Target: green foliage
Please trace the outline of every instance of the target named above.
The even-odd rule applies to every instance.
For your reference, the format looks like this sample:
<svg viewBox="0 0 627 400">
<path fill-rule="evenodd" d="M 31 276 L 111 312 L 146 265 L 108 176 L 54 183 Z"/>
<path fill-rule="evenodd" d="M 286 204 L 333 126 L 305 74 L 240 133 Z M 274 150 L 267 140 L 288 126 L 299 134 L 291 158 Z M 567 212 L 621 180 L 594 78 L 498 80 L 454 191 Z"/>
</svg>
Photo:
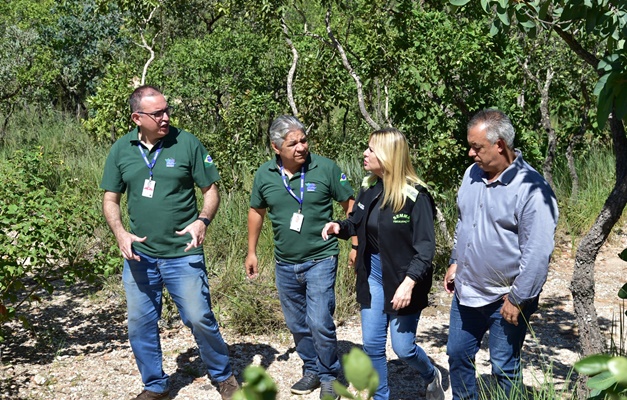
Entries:
<svg viewBox="0 0 627 400">
<path fill-rule="evenodd" d="M 86 200 L 85 194 L 93 190 L 88 182 L 77 179 L 63 179 L 64 161 L 57 153 L 47 153 L 42 147 L 17 151 L 0 163 L 0 185 L 5 189 L 0 200 L 0 268 L 0 303 L 2 307 L 0 314 L 0 323 L 16 318 L 27 324 L 27 313 L 20 312 L 21 307 L 29 302 L 38 300 L 41 289 L 51 294 L 54 289 L 53 282 L 59 280 L 69 284 L 80 279 L 92 282 L 100 276 L 108 276 L 118 271 L 119 266 L 113 264 L 108 256 L 109 248 L 102 249 L 102 244 L 96 235 L 101 222 L 100 211 Z"/>
<path fill-rule="evenodd" d="M 56 82 L 62 90 L 61 94 L 64 105 L 71 110 L 78 106 L 83 108 L 86 97 L 95 91 L 96 85 L 104 73 L 107 65 L 114 61 L 122 56 L 129 43 L 128 37 L 123 34 L 123 15 L 116 7 L 110 6 L 106 13 L 97 13 L 97 6 L 94 0 L 67 0 L 56 4 L 50 11 L 55 23 L 42 28 L 42 36 L 45 42 L 52 50 L 55 61 L 62 66 L 57 77 Z"/>
<path fill-rule="evenodd" d="M 615 177 L 614 171 L 615 157 L 611 149 L 603 146 L 589 148 L 590 154 L 586 153 L 577 156 L 575 162 L 580 182 L 577 199 L 571 199 L 571 178 L 563 161 L 556 163 L 554 171 L 555 191 L 560 203 L 560 218 L 559 227 L 575 239 L 592 226 L 598 212 L 602 207 L 611 190 Z"/>
<path fill-rule="evenodd" d="M 379 383 L 379 378 L 377 373 L 374 369 L 370 359 L 362 350 L 353 347 L 348 354 L 344 354 L 342 358 L 342 363 L 345 377 L 350 385 L 359 392 L 355 394 L 352 393 L 344 386 L 336 381 L 333 384 L 333 388 L 341 397 L 358 400 L 364 400 L 372 398 Z M 233 400 L 275 400 L 278 392 L 276 385 L 272 379 L 262 367 L 256 366 L 248 366 L 244 371 L 244 383 L 242 388 L 234 394 Z M 365 392 L 366 397 L 361 397 L 361 392 Z M 328 400 L 325 396 L 324 400 Z"/>
<path fill-rule="evenodd" d="M 258 366 L 247 366 L 243 373 L 245 383 L 242 388 L 235 393 L 232 400 L 272 400 L 276 399 L 278 389 L 275 383 L 263 368 Z"/>
<path fill-rule="evenodd" d="M 618 120 L 627 117 L 627 2 L 622 1 L 604 0 L 593 1 L 589 0 L 537 0 L 521 2 L 511 2 L 503 0 L 481 0 L 481 6 L 486 13 L 496 13 L 497 18 L 493 19 L 491 34 L 509 30 L 511 26 L 515 26 L 532 38 L 536 36 L 539 29 L 550 28 L 557 29 L 570 35 L 576 35 L 578 30 L 583 30 L 588 36 L 596 37 L 605 49 L 601 59 L 587 60 L 596 69 L 600 77 L 596 85 L 594 92 L 597 97 L 598 119 L 599 125 L 604 125 L 610 113 L 614 112 Z M 465 6 L 470 0 L 451 0 L 450 3 L 458 7 Z M 580 57 L 585 58 L 584 51 L 577 52 Z"/>
<path fill-rule="evenodd" d="M 379 378 L 378 374 L 374 369 L 370 358 L 361 350 L 354 347 L 348 353 L 342 356 L 342 363 L 346 380 L 357 390 L 357 394 L 351 393 L 348 388 L 336 381 L 333 384 L 334 390 L 341 396 L 346 398 L 358 400 L 367 399 L 371 399 L 374 395 L 379 384 Z M 360 396 L 364 391 L 366 397 Z"/>
<path fill-rule="evenodd" d="M 590 376 L 587 382 L 588 387 L 592 389 L 590 399 L 603 399 L 608 398 L 623 399 L 627 398 L 627 357 L 612 357 L 608 355 L 591 355 L 575 363 L 575 368 L 580 374 Z"/>
<path fill-rule="evenodd" d="M 102 143 L 107 142 L 111 143 L 129 131 L 131 126 L 130 115 L 130 108 L 128 104 L 128 99 L 133 88 L 131 83 L 134 71 L 132 67 L 124 62 L 111 64 L 107 67 L 105 75 L 96 90 L 95 94 L 87 99 L 87 103 L 89 111 L 89 118 L 82 121 L 84 126 L 93 138 L 98 142 Z"/>
</svg>

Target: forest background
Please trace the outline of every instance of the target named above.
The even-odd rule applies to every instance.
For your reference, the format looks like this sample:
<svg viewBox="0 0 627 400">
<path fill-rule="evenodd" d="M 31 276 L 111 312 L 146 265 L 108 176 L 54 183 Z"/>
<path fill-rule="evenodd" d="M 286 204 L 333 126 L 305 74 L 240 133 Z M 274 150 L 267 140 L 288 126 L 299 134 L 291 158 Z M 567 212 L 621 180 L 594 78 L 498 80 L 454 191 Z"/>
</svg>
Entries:
<svg viewBox="0 0 627 400">
<path fill-rule="evenodd" d="M 607 341 L 598 324 L 594 307 L 594 262 L 599 249 L 621 217 L 627 200 L 627 140 L 623 123 L 627 110 L 627 3 L 616 0 L 451 1 L 371 0 L 334 1 L 256 0 L 140 0 L 8 0 L 0 3 L 0 182 L 0 340 L 10 340 L 12 320 L 29 326 L 28 307 L 61 278 L 69 284 L 83 278 L 99 286 L 119 273 L 122 259 L 101 215 L 99 183 L 104 159 L 112 142 L 131 128 L 127 99 L 133 88 L 142 83 L 159 85 L 174 107 L 173 124 L 195 133 L 206 146 L 220 169 L 223 203 L 205 242 L 210 273 L 220 278 L 213 290 L 217 308 L 244 333 L 283 327 L 273 284 L 271 231 L 266 225 L 259 245 L 262 274 L 253 294 L 245 285 L 242 265 L 246 249 L 246 217 L 252 177 L 258 166 L 270 157 L 266 129 L 277 114 L 296 114 L 308 128 L 313 151 L 338 161 L 356 188 L 362 177 L 361 154 L 372 129 L 393 125 L 406 133 L 419 174 L 430 184 L 439 207 L 437 274 L 445 271 L 456 216 L 455 195 L 463 170 L 468 166 L 465 124 L 475 111 L 494 106 L 509 114 L 517 130 L 516 144 L 528 161 L 544 174 L 558 195 L 561 213 L 559 231 L 578 247 L 571 287 L 583 355 L 605 352 Z M 338 319 L 354 312 L 352 276 L 340 272 Z"/>
</svg>

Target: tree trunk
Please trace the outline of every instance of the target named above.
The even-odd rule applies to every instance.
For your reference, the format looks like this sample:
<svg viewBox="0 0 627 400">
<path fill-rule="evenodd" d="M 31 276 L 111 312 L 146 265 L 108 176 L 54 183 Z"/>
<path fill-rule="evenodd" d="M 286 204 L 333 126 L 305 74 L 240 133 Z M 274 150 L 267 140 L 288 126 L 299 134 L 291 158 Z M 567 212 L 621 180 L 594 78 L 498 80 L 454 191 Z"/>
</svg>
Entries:
<svg viewBox="0 0 627 400">
<path fill-rule="evenodd" d="M 616 170 L 615 185 L 594 224 L 582 240 L 577 250 L 571 287 L 571 291 L 573 296 L 574 310 L 579 331 L 579 339 L 583 356 L 600 353 L 605 350 L 605 342 L 599 326 L 594 301 L 594 265 L 598 252 L 621 215 L 627 203 L 627 139 L 623 122 L 611 115 L 609 120 L 616 160 Z"/>
<path fill-rule="evenodd" d="M 552 79 L 554 75 L 553 70 L 549 67 L 546 72 L 546 79 L 543 87 L 538 80 L 538 88 L 541 94 L 541 102 L 540 106 L 541 116 L 541 123 L 547 136 L 547 152 L 543 166 L 543 173 L 545 178 L 551 187 L 551 188 L 555 189 L 552 172 L 553 164 L 555 158 L 556 148 L 556 135 L 550 120 L 549 103 L 549 91 Z"/>
</svg>

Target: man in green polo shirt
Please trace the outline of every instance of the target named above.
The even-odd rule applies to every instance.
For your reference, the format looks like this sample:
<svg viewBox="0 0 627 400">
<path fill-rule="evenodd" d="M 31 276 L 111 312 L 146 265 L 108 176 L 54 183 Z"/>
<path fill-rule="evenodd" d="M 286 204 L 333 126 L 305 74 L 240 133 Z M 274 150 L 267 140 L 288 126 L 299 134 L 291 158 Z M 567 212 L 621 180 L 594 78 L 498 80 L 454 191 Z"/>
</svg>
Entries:
<svg viewBox="0 0 627 400">
<path fill-rule="evenodd" d="M 335 238 L 325 242 L 320 235 L 321 228 L 333 217 L 333 200 L 339 201 L 346 213 L 350 211 L 354 202 L 352 188 L 346 177 L 333 161 L 309 152 L 304 126 L 298 119 L 292 116 L 281 116 L 274 121 L 269 130 L 272 147 L 276 154 L 275 159 L 268 161 L 259 168 L 254 179 L 248 218 L 248 253 L 245 263 L 246 274 L 251 279 L 257 277 L 258 265 L 256 249 L 266 210 L 273 226 L 276 263 L 276 283 L 286 323 L 293 336 L 297 352 L 303 361 L 303 377 L 290 388 L 293 394 L 308 394 L 320 386 L 320 398 L 327 395 L 338 398 L 332 388 L 332 382 L 337 378 L 340 368 L 337 351 L 336 329 L 333 318 L 335 307 L 335 295 L 334 291 L 339 249 Z M 355 254 L 354 249 L 350 257 L 354 260 Z"/>
<path fill-rule="evenodd" d="M 207 226 L 216 214 L 220 200 L 216 183 L 219 179 L 217 168 L 204 147 L 196 137 L 183 130 L 169 126 L 171 109 L 157 87 L 145 85 L 136 89 L 130 97 L 131 118 L 138 127 L 114 143 L 106 161 L 101 187 L 105 192 L 103 198 L 103 213 L 115 237 L 124 258 L 123 280 L 127 299 L 129 339 L 145 389 L 134 399 L 143 400 L 169 398 L 168 375 L 163 371 L 158 322 L 162 307 L 162 291 L 164 284 L 176 304 L 184 324 L 190 327 L 198 345 L 200 354 L 223 399 L 230 399 L 239 386 L 231 370 L 228 351 L 211 308 L 210 295 L 202 246 Z M 120 203 L 122 193 L 126 193 L 131 230 L 126 230 L 121 220 Z M 194 185 L 199 187 L 203 195 L 203 207 L 198 213 Z"/>
</svg>

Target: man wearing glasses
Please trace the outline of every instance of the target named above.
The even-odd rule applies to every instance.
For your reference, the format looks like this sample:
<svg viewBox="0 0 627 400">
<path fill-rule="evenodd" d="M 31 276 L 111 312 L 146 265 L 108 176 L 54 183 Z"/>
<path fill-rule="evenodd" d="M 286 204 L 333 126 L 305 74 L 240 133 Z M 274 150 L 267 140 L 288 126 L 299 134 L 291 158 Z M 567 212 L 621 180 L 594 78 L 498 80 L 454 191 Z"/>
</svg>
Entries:
<svg viewBox="0 0 627 400">
<path fill-rule="evenodd" d="M 171 109 L 158 88 L 146 85 L 136 89 L 130 97 L 131 118 L 138 127 L 115 142 L 106 161 L 101 187 L 105 191 L 103 199 L 103 213 L 115 237 L 124 258 L 123 279 L 127 300 L 129 339 L 145 389 L 134 399 L 141 400 L 169 398 L 168 375 L 163 371 L 158 322 L 162 307 L 162 291 L 164 284 L 172 297 L 185 324 L 190 327 L 198 345 L 201 357 L 211 377 L 217 382 L 222 399 L 230 399 L 239 386 L 231 370 L 228 349 L 221 335 L 212 310 L 203 249 L 206 228 L 216 214 L 220 200 L 216 183 L 220 178 L 216 167 L 206 150 L 197 138 L 183 130 L 169 126 Z M 121 220 L 120 203 L 123 192 L 127 194 L 130 230 L 126 230 Z M 203 196 L 203 208 L 198 212 L 194 184 L 200 188 Z"/>
</svg>

